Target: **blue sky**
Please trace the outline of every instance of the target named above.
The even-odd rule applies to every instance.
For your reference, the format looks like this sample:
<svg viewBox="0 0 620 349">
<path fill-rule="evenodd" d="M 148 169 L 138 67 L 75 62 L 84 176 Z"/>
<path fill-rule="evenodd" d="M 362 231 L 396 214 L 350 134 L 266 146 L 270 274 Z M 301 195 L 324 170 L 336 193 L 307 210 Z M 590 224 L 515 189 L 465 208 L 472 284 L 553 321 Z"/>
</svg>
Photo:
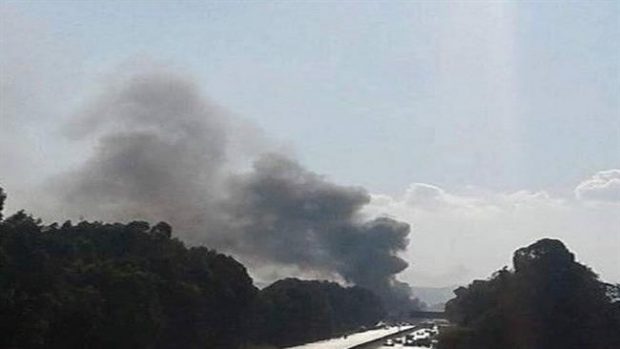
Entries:
<svg viewBox="0 0 620 349">
<path fill-rule="evenodd" d="M 0 2 L 0 63 L 4 101 L 0 147 L 14 147 L 14 152 L 1 154 L 0 163 L 9 192 L 20 198 L 19 182 L 47 174 L 34 168 L 61 168 L 86 156 L 89 150 L 58 139 L 57 120 L 69 121 L 97 93 L 100 82 L 119 70 L 154 62 L 193 77 L 207 96 L 224 108 L 259 125 L 267 135 L 288 146 L 305 166 L 339 183 L 362 185 L 374 194 L 372 212 L 394 215 L 414 225 L 410 258 L 415 265 L 405 276 L 424 285 L 447 285 L 486 275 L 509 259 L 511 251 L 544 234 L 556 236 L 583 251 L 583 259 L 609 279 L 620 280 L 620 258 L 610 248 L 620 245 L 618 209 L 620 204 L 620 172 L 600 172 L 620 168 L 620 1 L 476 1 L 390 1 L 285 1 L 4 1 Z M 445 246 L 483 246 L 485 241 L 495 243 L 483 253 L 428 249 L 443 240 Z M 419 196 L 419 188 L 432 188 L 432 200 Z"/>
<path fill-rule="evenodd" d="M 197 76 L 206 94 L 221 105 L 246 118 L 254 120 L 272 136 L 290 142 L 307 165 L 340 181 L 364 185 L 373 190 L 397 192 L 414 180 L 455 188 L 470 185 L 504 189 L 539 188 L 565 189 L 593 172 L 620 165 L 619 67 L 618 2 L 508 2 L 476 3 L 396 2 L 386 5 L 375 2 L 160 2 L 121 1 L 54 2 L 7 2 L 18 14 L 38 22 L 51 36 L 76 52 L 76 62 L 88 79 L 136 57 L 146 57 L 179 67 Z"/>
</svg>

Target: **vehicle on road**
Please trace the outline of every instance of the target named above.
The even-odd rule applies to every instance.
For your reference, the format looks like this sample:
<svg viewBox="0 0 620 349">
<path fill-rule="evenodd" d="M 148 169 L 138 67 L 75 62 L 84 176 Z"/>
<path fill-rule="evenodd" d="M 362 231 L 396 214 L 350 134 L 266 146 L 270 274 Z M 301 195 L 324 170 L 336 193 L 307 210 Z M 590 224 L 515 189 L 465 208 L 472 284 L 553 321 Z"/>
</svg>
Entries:
<svg viewBox="0 0 620 349">
<path fill-rule="evenodd" d="M 387 339 L 384 344 L 384 346 L 394 346 L 395 344 L 393 339 Z"/>
</svg>

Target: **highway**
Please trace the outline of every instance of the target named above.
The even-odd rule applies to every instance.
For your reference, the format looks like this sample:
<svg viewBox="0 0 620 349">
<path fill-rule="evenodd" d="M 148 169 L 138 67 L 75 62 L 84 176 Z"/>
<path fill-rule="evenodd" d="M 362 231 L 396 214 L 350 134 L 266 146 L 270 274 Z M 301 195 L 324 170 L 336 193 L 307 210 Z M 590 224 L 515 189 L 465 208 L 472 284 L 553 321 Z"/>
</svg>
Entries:
<svg viewBox="0 0 620 349">
<path fill-rule="evenodd" d="M 405 346 L 405 336 L 411 334 L 417 338 L 421 338 L 428 337 L 428 334 L 425 333 L 426 329 L 417 326 L 409 330 L 374 341 L 370 342 L 350 348 L 351 349 L 393 349 L 397 348 L 422 349 L 430 349 L 430 346 Z M 394 345 L 390 346 L 385 345 L 388 339 L 392 339 Z M 400 339 L 400 342 L 397 340 Z"/>
<path fill-rule="evenodd" d="M 427 346 L 404 346 L 404 337 L 413 333 L 416 339 L 426 338 L 430 336 L 427 332 L 429 327 L 434 327 L 421 324 L 415 325 L 395 326 L 384 328 L 380 328 L 352 334 L 346 337 L 339 337 L 287 348 L 290 349 L 388 349 L 392 348 L 427 349 L 431 348 Z M 388 339 L 394 340 L 394 346 L 386 346 L 384 345 Z M 403 339 L 402 343 L 398 343 L 397 338 Z"/>
<path fill-rule="evenodd" d="M 357 348 L 357 346 L 364 343 L 368 343 L 379 338 L 383 338 L 392 334 L 400 332 L 409 328 L 412 330 L 413 326 L 398 327 L 380 328 L 352 334 L 346 337 L 339 337 L 320 341 L 287 348 L 290 349 L 342 349 Z"/>
</svg>

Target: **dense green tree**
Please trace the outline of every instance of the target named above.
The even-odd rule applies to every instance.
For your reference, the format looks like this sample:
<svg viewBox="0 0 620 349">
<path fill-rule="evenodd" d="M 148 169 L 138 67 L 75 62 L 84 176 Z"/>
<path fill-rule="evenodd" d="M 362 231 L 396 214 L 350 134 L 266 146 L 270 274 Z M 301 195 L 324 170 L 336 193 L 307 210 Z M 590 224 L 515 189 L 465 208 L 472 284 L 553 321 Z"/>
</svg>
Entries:
<svg viewBox="0 0 620 349">
<path fill-rule="evenodd" d="M 88 222 L 43 225 L 41 221 L 21 211 L 0 221 L 0 348 L 16 349 L 57 348 L 202 348 L 238 348 L 251 341 L 273 344 L 300 343 L 329 337 L 376 323 L 385 315 L 379 298 L 369 291 L 358 287 L 345 288 L 335 283 L 287 279 L 277 282 L 259 293 L 243 266 L 232 258 L 203 247 L 187 247 L 172 235 L 172 227 L 163 221 L 151 227 L 147 222 L 137 221 L 128 224 Z M 0 188 L 0 210 L 6 196 Z"/>
<path fill-rule="evenodd" d="M 20 211 L 0 223 L 0 337 L 1 348 L 236 348 L 245 340 L 241 334 L 247 330 L 246 316 L 255 301 L 257 291 L 243 266 L 232 258 L 203 247 L 186 248 L 179 240 L 170 237 L 170 225 L 160 223 L 151 228 L 144 221 L 125 224 L 82 223 L 44 226 L 37 220 Z"/>
<path fill-rule="evenodd" d="M 620 303 L 614 293 L 615 287 L 599 281 L 597 275 L 585 266 L 577 262 L 573 254 L 558 240 L 544 239 L 516 251 L 513 258 L 513 271 L 503 269 L 494 274 L 489 280 L 476 280 L 466 288 L 460 288 L 455 291 L 456 297 L 447 303 L 446 310 L 449 317 L 459 327 L 443 333 L 439 347 L 450 349 L 472 348 L 541 349 L 569 349 L 574 348 L 605 349 L 620 348 Z"/>
<path fill-rule="evenodd" d="M 259 328 L 261 328 L 258 341 L 279 346 L 289 346 L 331 337 L 356 330 L 363 326 L 372 326 L 382 319 L 385 314 L 382 304 L 379 298 L 368 290 L 358 287 L 343 287 L 335 283 L 323 281 L 311 281 L 295 279 L 285 279 L 276 282 L 260 292 Z"/>
</svg>

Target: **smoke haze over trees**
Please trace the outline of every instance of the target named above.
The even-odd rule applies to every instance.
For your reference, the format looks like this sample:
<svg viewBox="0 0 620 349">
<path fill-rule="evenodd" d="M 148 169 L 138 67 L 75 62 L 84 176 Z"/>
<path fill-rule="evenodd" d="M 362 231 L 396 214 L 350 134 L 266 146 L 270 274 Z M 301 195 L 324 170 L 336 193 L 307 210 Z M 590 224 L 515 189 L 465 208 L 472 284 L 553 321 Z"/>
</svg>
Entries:
<svg viewBox="0 0 620 349">
<path fill-rule="evenodd" d="M 78 6 L 66 1 L 41 2 L 7 0 L 0 3 L 0 182 L 11 194 L 8 211 L 25 208 L 45 221 L 85 218 L 127 222 L 136 219 L 171 222 L 186 243 L 213 245 L 228 234 L 212 226 L 219 204 L 210 205 L 226 192 L 228 179 L 252 171 L 252 163 L 267 152 L 283 155 L 338 185 L 362 185 L 371 196 L 371 204 L 361 207 L 367 221 L 383 215 L 412 224 L 409 247 L 398 255 L 415 266 L 398 273 L 398 278 L 418 286 L 459 285 L 490 274 L 492 265 L 505 265 L 514 247 L 550 235 L 580 248 L 580 257 L 609 280 L 620 281 L 620 270 L 614 249 L 619 239 L 618 227 L 620 143 L 617 97 L 619 52 L 616 45 L 618 8 L 615 2 L 572 3 L 559 13 L 552 3 L 507 2 L 394 2 L 380 6 L 372 2 L 317 2 L 300 7 L 291 2 L 255 3 L 249 7 L 237 2 L 193 2 L 187 6 L 165 3 L 92 0 Z M 242 257 L 261 284 L 289 275 L 345 281 L 339 274 L 291 264 L 250 263 L 249 257 Z M 110 185 L 108 191 L 122 191 L 127 198 L 94 202 L 74 186 L 99 194 L 96 183 Z M 118 158 L 131 143 L 134 152 L 171 155 L 158 167 L 142 155 L 140 163 Z M 134 165 L 138 173 L 146 169 L 164 185 L 158 186 L 142 175 L 120 177 L 108 169 L 123 163 Z M 209 223 L 209 240 L 190 229 L 206 216 Z M 219 185 L 193 185 L 203 175 Z M 185 190 L 183 203 L 168 193 Z M 209 213 L 195 212 L 193 208 L 207 205 Z M 164 180 L 173 170 L 180 181 Z M 190 141 L 202 132 L 209 140 Z M 193 170 L 178 169 L 190 163 Z M 560 132 L 544 132 L 559 126 Z M 143 150 L 150 141 L 154 149 Z"/>
<path fill-rule="evenodd" d="M 283 264 L 296 264 L 304 268 L 335 272 L 347 281 L 371 289 L 382 297 L 390 309 L 419 305 L 409 299 L 411 292 L 407 285 L 396 280 L 395 275 L 407 267 L 407 263 L 395 254 L 408 246 L 409 225 L 389 218 L 379 218 L 366 222 L 359 215 L 360 208 L 369 202 L 369 196 L 363 189 L 346 187 L 333 184 L 288 159 L 273 155 L 262 158 L 256 162 L 252 173 L 236 179 L 227 202 L 228 211 L 232 216 L 231 222 L 234 251 Z"/>
<path fill-rule="evenodd" d="M 238 348 L 251 342 L 270 344 L 299 343 L 324 338 L 376 324 L 385 313 L 379 298 L 370 291 L 358 287 L 344 288 L 334 283 L 283 280 L 260 292 L 254 286 L 244 266 L 232 258 L 203 247 L 187 247 L 179 240 L 171 237 L 172 227 L 164 222 L 152 226 L 142 221 L 109 224 L 84 222 L 45 225 L 23 212 L 19 212 L 0 222 L 0 348 Z M 295 324 L 316 326 L 295 329 Z M 288 337 L 278 330 L 287 330 Z"/>
<path fill-rule="evenodd" d="M 307 273 L 360 285 L 373 290 L 385 300 L 387 306 L 408 301 L 412 294 L 408 285 L 396 280 L 396 275 L 407 267 L 408 263 L 396 255 L 408 246 L 409 225 L 387 218 L 364 217 L 360 211 L 371 199 L 363 188 L 337 185 L 304 168 L 295 160 L 276 151 L 255 128 L 230 115 L 203 98 L 195 85 L 185 78 L 165 72 L 147 74 L 135 74 L 110 84 L 100 97 L 85 107 L 77 121 L 67 126 L 67 134 L 75 140 L 97 140 L 91 157 L 76 168 L 54 177 L 44 185 L 49 195 L 43 194 L 35 205 L 49 217 L 60 219 L 84 217 L 104 221 L 163 220 L 172 223 L 181 238 L 191 244 L 203 244 L 234 255 L 242 261 L 273 270 L 283 267 L 293 267 L 302 274 Z M 245 164 L 253 164 L 249 170 Z"/>
<path fill-rule="evenodd" d="M 348 334 L 380 322 L 393 324 L 446 309 L 451 323 L 441 337 L 441 349 L 620 349 L 620 58 L 620 1 L 573 1 L 559 8 L 554 1 L 270 1 L 36 1 L 0 0 L 0 349 L 59 348 L 172 348 L 269 349 Z"/>
<path fill-rule="evenodd" d="M 282 346 L 299 344 L 340 335 L 360 328 L 372 326 L 386 316 L 382 299 L 369 290 L 356 286 L 345 288 L 332 282 L 291 279 L 280 280 L 262 290 L 255 287 L 244 266 L 233 258 L 203 247 L 187 247 L 172 235 L 172 226 L 162 222 L 152 226 L 145 222 L 115 223 L 86 222 L 45 225 L 21 211 L 0 221 L 0 344 L 4 348 L 80 348 L 86 345 L 93 348 L 240 348 L 250 343 Z M 500 348 L 569 349 L 573 348 L 616 349 L 620 343 L 620 286 L 600 282 L 592 270 L 577 262 L 560 240 L 545 239 L 515 251 L 512 271 L 504 268 L 485 281 L 478 280 L 455 291 L 456 297 L 448 302 L 446 310 L 449 317 L 457 326 L 442 333 L 439 344 L 441 349 Z M 0 207 L 6 197 L 0 194 Z"/>
</svg>

